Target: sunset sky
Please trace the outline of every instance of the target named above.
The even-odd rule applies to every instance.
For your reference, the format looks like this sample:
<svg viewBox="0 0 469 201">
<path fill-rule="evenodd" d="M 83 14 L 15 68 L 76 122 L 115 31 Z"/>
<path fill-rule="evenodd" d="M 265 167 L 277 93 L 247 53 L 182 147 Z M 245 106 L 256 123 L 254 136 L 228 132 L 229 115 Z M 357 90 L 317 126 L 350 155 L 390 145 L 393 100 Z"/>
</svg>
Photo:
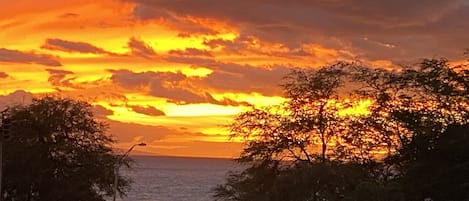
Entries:
<svg viewBox="0 0 469 201">
<path fill-rule="evenodd" d="M 278 86 L 282 77 L 293 68 L 315 68 L 341 60 L 350 61 L 359 61 L 367 65 L 394 68 L 398 66 L 415 64 L 422 57 L 445 57 L 462 61 L 464 49 L 469 48 L 469 0 L 364 0 L 360 1 L 340 0 L 125 0 L 0 0 L 0 109 L 9 104 L 28 102 L 32 97 L 52 94 L 87 101 L 93 105 L 97 117 L 110 124 L 110 132 L 118 142 L 115 147 L 126 149 L 133 144 L 143 141 L 149 144 L 136 150 L 142 153 L 165 155 L 216 157 L 235 157 L 240 150 L 242 143 L 228 141 L 226 127 L 236 114 L 247 109 L 252 105 L 259 106 L 279 103 L 283 100 L 281 90 Z"/>
</svg>

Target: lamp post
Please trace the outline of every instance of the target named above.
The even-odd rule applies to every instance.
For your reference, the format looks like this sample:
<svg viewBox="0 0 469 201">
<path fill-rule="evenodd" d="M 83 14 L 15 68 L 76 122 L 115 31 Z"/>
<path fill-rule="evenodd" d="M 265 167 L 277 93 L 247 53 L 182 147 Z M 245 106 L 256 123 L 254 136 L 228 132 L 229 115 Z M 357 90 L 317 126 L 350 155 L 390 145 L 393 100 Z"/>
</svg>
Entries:
<svg viewBox="0 0 469 201">
<path fill-rule="evenodd" d="M 117 200 L 116 199 L 117 192 L 118 178 L 118 173 L 119 169 L 122 164 L 123 159 L 125 159 L 134 148 L 136 146 L 146 146 L 146 143 L 142 143 L 144 142 L 141 143 L 132 145 L 117 161 L 114 168 L 114 182 L 113 189 L 114 193 L 113 194 L 113 201 Z"/>
</svg>

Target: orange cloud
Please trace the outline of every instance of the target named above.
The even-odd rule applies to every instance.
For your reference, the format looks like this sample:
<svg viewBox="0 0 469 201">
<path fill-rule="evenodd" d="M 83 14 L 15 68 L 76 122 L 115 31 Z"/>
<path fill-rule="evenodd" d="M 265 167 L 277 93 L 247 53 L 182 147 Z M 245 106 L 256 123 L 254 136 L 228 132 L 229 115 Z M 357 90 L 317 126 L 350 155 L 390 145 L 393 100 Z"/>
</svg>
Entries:
<svg viewBox="0 0 469 201">
<path fill-rule="evenodd" d="M 138 106 L 131 106 L 129 107 L 133 109 L 132 110 L 138 113 L 147 115 L 152 116 L 164 116 L 165 114 L 164 112 L 151 106 L 140 106 L 136 105 Z"/>
<path fill-rule="evenodd" d="M 42 48 L 52 50 L 56 50 L 68 52 L 88 53 L 99 54 L 108 54 L 110 53 L 106 51 L 93 45 L 83 42 L 76 42 L 59 39 L 46 39 L 45 44 L 40 47 Z"/>
<path fill-rule="evenodd" d="M 43 54 L 37 54 L 33 52 L 23 52 L 16 50 L 11 50 L 3 48 L 0 48 L 0 62 L 15 63 L 34 63 L 43 65 L 48 66 L 60 66 L 62 65 L 57 59 L 52 56 Z"/>
<path fill-rule="evenodd" d="M 146 58 L 150 58 L 155 56 L 157 55 L 155 51 L 152 47 L 148 45 L 144 42 L 133 37 L 129 39 L 128 46 L 131 50 L 131 52 L 133 55 L 140 56 Z"/>
</svg>

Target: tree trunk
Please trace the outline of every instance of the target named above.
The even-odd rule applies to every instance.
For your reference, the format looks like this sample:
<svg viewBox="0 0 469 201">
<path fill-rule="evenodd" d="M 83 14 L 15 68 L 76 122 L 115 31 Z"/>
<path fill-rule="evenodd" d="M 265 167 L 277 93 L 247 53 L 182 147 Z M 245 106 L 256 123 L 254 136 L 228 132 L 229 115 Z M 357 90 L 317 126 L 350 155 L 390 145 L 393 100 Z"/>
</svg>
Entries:
<svg viewBox="0 0 469 201">
<path fill-rule="evenodd" d="M 326 161 L 326 156 L 327 146 L 325 142 L 323 140 L 322 145 L 322 151 L 321 156 L 323 161 Z"/>
</svg>

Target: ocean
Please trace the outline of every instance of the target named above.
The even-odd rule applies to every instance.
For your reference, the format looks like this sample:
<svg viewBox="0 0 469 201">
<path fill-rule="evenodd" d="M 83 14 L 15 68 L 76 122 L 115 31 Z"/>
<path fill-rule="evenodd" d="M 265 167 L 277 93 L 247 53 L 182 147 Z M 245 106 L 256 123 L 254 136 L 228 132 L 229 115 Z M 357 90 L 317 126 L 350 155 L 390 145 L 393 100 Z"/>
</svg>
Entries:
<svg viewBox="0 0 469 201">
<path fill-rule="evenodd" d="M 224 183 L 228 171 L 240 169 L 232 160 L 226 159 L 190 158 L 176 157 L 136 156 L 132 156 L 135 162 L 134 167 L 130 170 L 124 167 L 120 170 L 122 174 L 130 177 L 133 181 L 132 187 L 126 197 L 115 199 L 122 201 L 212 201 L 213 189 L 218 184 Z"/>
</svg>

